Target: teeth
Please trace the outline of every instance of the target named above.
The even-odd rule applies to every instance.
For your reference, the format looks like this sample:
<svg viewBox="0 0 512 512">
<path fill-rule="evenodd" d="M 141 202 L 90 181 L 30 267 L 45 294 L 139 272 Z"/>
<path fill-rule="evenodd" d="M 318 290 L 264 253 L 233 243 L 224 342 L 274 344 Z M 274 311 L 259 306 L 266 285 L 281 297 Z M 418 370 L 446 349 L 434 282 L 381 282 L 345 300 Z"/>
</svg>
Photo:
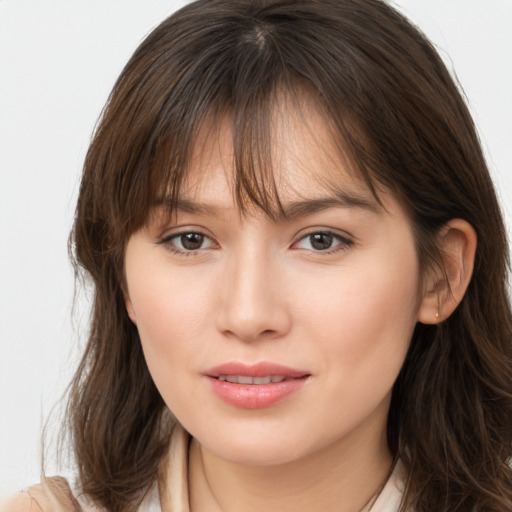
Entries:
<svg viewBox="0 0 512 512">
<path fill-rule="evenodd" d="M 233 383 L 251 385 L 267 384 L 272 383 L 277 383 L 281 382 L 285 380 L 285 376 L 279 376 L 275 375 L 262 377 L 254 377 L 239 375 L 219 375 L 218 378 L 219 380 L 228 382 Z"/>
<path fill-rule="evenodd" d="M 268 377 L 257 377 L 253 378 L 253 384 L 269 384 L 271 381 L 271 376 L 266 376 Z"/>
</svg>

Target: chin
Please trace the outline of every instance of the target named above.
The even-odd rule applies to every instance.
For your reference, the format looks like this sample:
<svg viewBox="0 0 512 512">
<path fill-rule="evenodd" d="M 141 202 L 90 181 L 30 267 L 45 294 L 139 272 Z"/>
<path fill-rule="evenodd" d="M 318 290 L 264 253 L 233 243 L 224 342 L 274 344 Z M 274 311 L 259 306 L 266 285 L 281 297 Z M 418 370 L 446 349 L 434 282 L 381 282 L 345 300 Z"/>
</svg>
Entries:
<svg viewBox="0 0 512 512">
<path fill-rule="evenodd" d="M 276 429 L 267 429 L 263 432 L 258 432 L 245 428 L 241 428 L 235 433 L 231 428 L 212 434 L 212 429 L 208 432 L 190 432 L 200 445 L 217 457 L 236 464 L 255 466 L 268 466 L 286 464 L 304 456 L 308 449 L 304 442 L 281 433 L 277 433 Z"/>
</svg>

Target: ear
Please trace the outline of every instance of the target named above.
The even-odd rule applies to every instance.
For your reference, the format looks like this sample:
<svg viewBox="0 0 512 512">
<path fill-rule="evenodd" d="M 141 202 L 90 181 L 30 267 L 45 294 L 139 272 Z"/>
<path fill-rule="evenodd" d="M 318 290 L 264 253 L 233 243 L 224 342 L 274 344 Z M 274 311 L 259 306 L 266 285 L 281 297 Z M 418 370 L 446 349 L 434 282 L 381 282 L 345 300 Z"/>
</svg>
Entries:
<svg viewBox="0 0 512 512">
<path fill-rule="evenodd" d="M 469 284 L 473 271 L 477 240 L 476 234 L 472 226 L 463 219 L 451 219 L 440 231 L 438 237 L 438 244 L 441 257 L 442 268 L 433 269 L 427 279 L 424 294 L 418 314 L 418 321 L 427 324 L 438 324 L 450 316 L 463 298 Z"/>
</svg>

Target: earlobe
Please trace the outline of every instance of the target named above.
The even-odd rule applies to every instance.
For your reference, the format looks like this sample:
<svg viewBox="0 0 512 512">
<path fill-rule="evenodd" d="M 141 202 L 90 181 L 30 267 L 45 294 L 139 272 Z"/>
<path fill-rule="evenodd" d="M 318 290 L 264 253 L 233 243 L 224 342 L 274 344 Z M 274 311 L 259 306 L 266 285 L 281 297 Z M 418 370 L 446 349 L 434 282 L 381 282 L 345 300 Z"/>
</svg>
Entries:
<svg viewBox="0 0 512 512">
<path fill-rule="evenodd" d="M 441 257 L 441 267 L 434 270 L 428 280 L 418 314 L 418 321 L 427 324 L 438 324 L 450 316 L 463 298 L 472 276 L 477 242 L 477 237 L 474 229 L 467 221 L 460 219 L 451 219 L 439 232 L 439 250 Z"/>
</svg>

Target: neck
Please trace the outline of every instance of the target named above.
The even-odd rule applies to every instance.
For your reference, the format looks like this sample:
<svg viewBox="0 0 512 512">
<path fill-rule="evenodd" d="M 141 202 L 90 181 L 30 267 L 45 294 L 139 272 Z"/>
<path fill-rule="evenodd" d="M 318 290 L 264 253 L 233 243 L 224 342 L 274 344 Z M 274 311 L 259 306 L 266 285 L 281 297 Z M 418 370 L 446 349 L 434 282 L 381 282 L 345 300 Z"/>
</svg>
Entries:
<svg viewBox="0 0 512 512">
<path fill-rule="evenodd" d="M 194 439 L 191 446 L 189 461 L 189 492 L 192 512 L 240 512 L 260 512 L 266 510 L 317 512 L 358 512 L 367 509 L 389 474 L 392 458 L 387 447 L 384 428 L 379 436 L 368 437 L 364 431 L 341 439 L 301 459 L 277 465 L 266 466 L 248 465 L 232 462 L 219 457 L 201 445 Z"/>
</svg>

